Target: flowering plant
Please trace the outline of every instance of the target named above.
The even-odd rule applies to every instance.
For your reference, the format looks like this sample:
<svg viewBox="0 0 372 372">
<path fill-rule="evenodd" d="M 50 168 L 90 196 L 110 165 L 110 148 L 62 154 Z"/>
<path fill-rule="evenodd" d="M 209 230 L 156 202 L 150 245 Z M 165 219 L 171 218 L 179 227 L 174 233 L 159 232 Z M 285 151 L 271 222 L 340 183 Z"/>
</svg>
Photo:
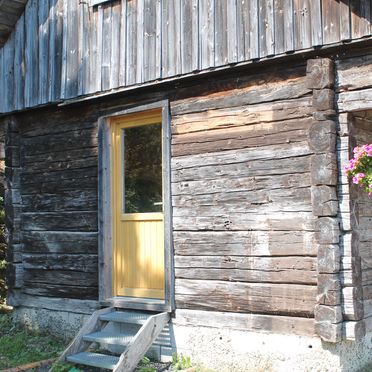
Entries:
<svg viewBox="0 0 372 372">
<path fill-rule="evenodd" d="M 345 171 L 348 176 L 352 177 L 352 182 L 360 186 L 364 191 L 368 192 L 369 196 L 372 196 L 372 144 L 367 144 L 362 146 L 358 146 L 353 149 L 354 156 L 345 167 Z"/>
</svg>

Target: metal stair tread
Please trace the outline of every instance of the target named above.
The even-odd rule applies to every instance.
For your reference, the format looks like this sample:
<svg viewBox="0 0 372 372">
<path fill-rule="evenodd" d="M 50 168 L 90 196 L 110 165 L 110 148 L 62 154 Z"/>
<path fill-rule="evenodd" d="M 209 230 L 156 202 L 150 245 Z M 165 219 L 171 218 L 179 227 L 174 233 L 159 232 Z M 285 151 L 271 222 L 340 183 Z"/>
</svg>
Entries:
<svg viewBox="0 0 372 372">
<path fill-rule="evenodd" d="M 66 357 L 67 361 L 73 363 L 86 365 L 94 367 L 113 370 L 118 362 L 119 361 L 119 357 L 108 355 L 89 352 L 82 352 L 77 354 Z"/>
<path fill-rule="evenodd" d="M 136 334 L 135 332 L 119 333 L 110 332 L 104 331 L 98 331 L 83 336 L 83 340 L 87 341 L 103 343 L 111 345 L 115 345 L 126 346 Z"/>
<path fill-rule="evenodd" d="M 149 317 L 153 315 L 154 314 L 144 312 L 136 311 L 114 311 L 100 316 L 100 320 L 116 322 L 121 323 L 140 324 L 140 325 L 144 324 Z"/>
</svg>

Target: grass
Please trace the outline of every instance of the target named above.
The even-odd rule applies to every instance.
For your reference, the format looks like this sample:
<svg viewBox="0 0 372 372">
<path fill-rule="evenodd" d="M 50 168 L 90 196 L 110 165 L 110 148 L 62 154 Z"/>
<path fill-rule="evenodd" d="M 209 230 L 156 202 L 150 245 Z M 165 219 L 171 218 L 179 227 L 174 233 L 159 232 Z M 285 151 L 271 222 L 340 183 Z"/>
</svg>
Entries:
<svg viewBox="0 0 372 372">
<path fill-rule="evenodd" d="M 65 346 L 65 342 L 50 335 L 32 331 L 13 324 L 11 314 L 0 314 L 0 370 L 47 359 L 57 357 L 64 348 Z"/>
</svg>

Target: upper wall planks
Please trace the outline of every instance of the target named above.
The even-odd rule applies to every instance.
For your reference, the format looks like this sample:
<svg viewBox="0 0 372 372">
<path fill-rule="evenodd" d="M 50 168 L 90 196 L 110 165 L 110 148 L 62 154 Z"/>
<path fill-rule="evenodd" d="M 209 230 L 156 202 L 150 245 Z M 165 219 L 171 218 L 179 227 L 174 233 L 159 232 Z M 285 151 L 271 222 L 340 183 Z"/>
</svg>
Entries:
<svg viewBox="0 0 372 372">
<path fill-rule="evenodd" d="M 24 15 L 18 21 L 13 32 L 0 50 L 0 98 L 0 113 L 4 113 L 121 87 L 135 85 L 222 66 L 229 67 L 238 62 L 249 61 L 354 39 L 371 36 L 371 11 L 370 0 L 355 1 L 351 0 L 140 0 L 114 0 L 102 2 L 97 6 L 89 6 L 89 1 L 63 0 L 28 0 Z M 0 10 L 0 21 L 4 15 Z"/>
</svg>

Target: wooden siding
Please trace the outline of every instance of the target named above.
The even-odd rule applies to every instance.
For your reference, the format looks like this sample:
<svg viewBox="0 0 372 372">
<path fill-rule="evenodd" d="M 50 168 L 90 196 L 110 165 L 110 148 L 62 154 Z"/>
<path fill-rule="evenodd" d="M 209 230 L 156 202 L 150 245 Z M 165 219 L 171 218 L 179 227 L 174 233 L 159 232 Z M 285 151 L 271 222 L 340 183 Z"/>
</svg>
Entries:
<svg viewBox="0 0 372 372">
<path fill-rule="evenodd" d="M 109 114 L 119 106 L 149 99 L 171 97 L 172 151 L 171 166 L 175 279 L 175 299 L 177 308 L 277 315 L 312 318 L 317 292 L 317 249 L 311 199 L 310 158 L 313 153 L 308 144 L 308 134 L 312 121 L 312 91 L 307 88 L 304 63 L 273 71 L 266 70 L 252 75 L 230 75 L 216 81 L 159 92 L 152 92 L 150 96 L 131 96 L 101 105 L 87 104 L 77 108 L 44 109 L 15 116 L 20 128 L 17 143 L 21 145 L 20 199 L 22 204 L 18 210 L 20 222 L 21 261 L 15 263 L 18 278 L 14 287 L 25 295 L 54 298 L 78 298 L 97 299 L 97 118 Z"/>
<path fill-rule="evenodd" d="M 6 41 L 9 35 L 13 30 L 16 23 L 18 19 L 22 13 L 25 7 L 27 0 L 11 0 L 13 1 L 2 0 L 0 3 L 0 47 L 2 47 Z"/>
<path fill-rule="evenodd" d="M 370 1 L 322 0 L 303 1 L 273 0 L 212 0 L 194 1 L 153 0 L 109 1 L 91 8 L 88 1 L 64 0 L 29 0 L 24 14 L 19 20 L 13 33 L 0 51 L 0 97 L 7 97 L 0 101 L 0 112 L 8 112 L 34 106 L 123 87 L 137 85 L 224 66 L 228 67 L 240 62 L 252 61 L 283 54 L 371 36 L 371 14 Z"/>
</svg>

